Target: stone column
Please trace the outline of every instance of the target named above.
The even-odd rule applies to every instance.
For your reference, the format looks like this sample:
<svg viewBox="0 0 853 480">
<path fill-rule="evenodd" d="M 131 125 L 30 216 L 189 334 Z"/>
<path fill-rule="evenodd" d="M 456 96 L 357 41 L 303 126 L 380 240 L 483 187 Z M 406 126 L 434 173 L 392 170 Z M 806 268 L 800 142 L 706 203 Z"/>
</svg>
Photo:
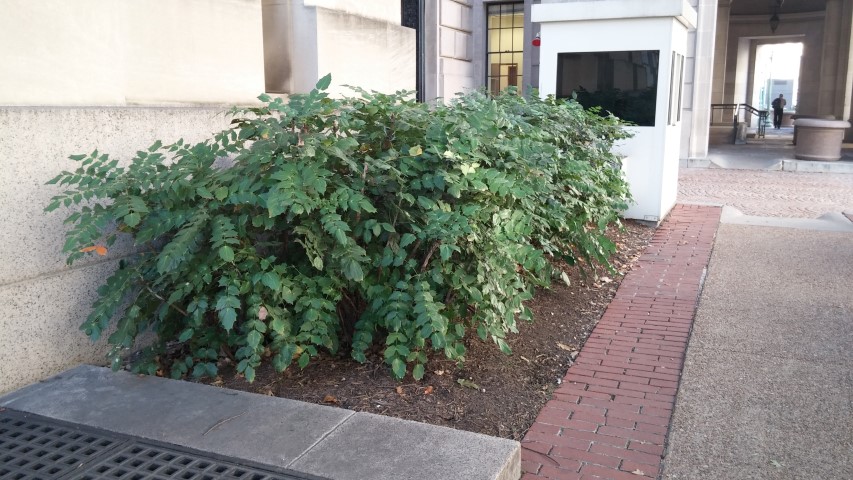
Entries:
<svg viewBox="0 0 853 480">
<path fill-rule="evenodd" d="M 685 121 L 682 130 L 682 158 L 702 158 L 707 157 L 711 116 L 710 105 L 713 101 L 712 90 L 713 85 L 712 78 L 716 68 L 715 55 L 716 46 L 720 44 L 714 41 L 719 27 L 718 18 L 718 0 L 695 0 L 698 16 L 698 24 L 695 33 L 695 48 L 692 59 L 688 56 L 685 68 L 684 105 Z M 722 0 L 722 4 L 730 1 Z"/>
<path fill-rule="evenodd" d="M 730 18 L 730 10 L 731 0 L 719 0 L 716 18 L 716 32 L 714 44 L 713 75 L 711 87 L 711 103 L 724 103 L 726 67 L 728 40 L 728 34 Z M 714 117 L 713 121 L 717 122 L 722 119 Z"/>
<path fill-rule="evenodd" d="M 840 61 L 846 48 L 842 48 L 842 36 L 849 37 L 849 28 L 845 35 L 843 31 L 844 20 L 843 15 L 844 6 L 842 0 L 827 0 L 824 20 L 823 41 L 821 56 L 820 83 L 818 94 L 818 115 L 835 115 L 840 119 L 843 113 L 843 104 L 839 106 L 839 101 L 837 89 L 840 71 L 844 71 L 846 81 L 846 68 L 841 68 Z"/>
<path fill-rule="evenodd" d="M 846 48 L 846 62 L 842 61 L 841 69 L 845 70 L 844 75 L 839 75 L 839 81 L 843 80 L 843 83 L 840 82 L 838 87 L 843 97 L 841 119 L 853 120 L 853 0 L 845 0 L 843 7 L 844 24 L 842 30 L 846 37 L 842 39 Z M 853 142 L 853 129 L 847 128 L 844 142 Z"/>
<path fill-rule="evenodd" d="M 438 0 L 424 0 L 424 43 L 423 47 L 424 63 L 424 101 L 432 101 L 442 94 L 441 82 L 439 76 L 440 71 L 439 64 L 440 60 L 439 51 L 439 37 L 440 33 L 439 18 L 439 4 Z"/>
</svg>

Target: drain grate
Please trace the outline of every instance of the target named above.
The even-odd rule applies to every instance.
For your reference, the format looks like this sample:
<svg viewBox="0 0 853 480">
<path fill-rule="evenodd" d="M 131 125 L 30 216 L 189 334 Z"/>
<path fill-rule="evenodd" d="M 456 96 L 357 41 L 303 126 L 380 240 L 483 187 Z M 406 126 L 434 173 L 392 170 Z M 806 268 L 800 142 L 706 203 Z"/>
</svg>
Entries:
<svg viewBox="0 0 853 480">
<path fill-rule="evenodd" d="M 62 479 L 87 480 L 164 480 L 168 479 L 197 480 L 237 479 L 242 480 L 307 480 L 307 478 L 284 473 L 240 460 L 202 454 L 170 445 L 147 441 L 74 424 L 68 424 L 43 417 L 0 408 L 0 479 L 27 480 Z"/>
<path fill-rule="evenodd" d="M 150 479 L 215 480 L 225 478 L 247 480 L 268 480 L 291 479 L 296 477 L 286 477 L 256 469 L 184 453 L 171 449 L 166 449 L 137 442 L 120 450 L 93 465 L 89 472 L 73 478 L 83 480 L 118 479 L 131 479 L 135 480 Z"/>
<path fill-rule="evenodd" d="M 8 415 L 8 410 L 0 416 L 0 479 L 34 479 L 58 478 L 86 463 L 96 456 L 115 447 L 124 441 L 108 436 L 87 433 L 60 425 L 42 422 L 35 422 L 29 419 Z"/>
</svg>

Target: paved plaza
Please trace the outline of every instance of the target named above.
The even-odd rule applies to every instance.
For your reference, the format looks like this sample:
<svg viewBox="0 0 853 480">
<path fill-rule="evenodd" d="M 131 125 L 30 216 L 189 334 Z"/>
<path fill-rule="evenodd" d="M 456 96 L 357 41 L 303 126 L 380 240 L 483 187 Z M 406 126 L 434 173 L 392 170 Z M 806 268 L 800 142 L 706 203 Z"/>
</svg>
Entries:
<svg viewBox="0 0 853 480">
<path fill-rule="evenodd" d="M 853 212 L 853 174 L 721 169 L 681 168 L 679 175 L 678 203 L 704 203 L 729 205 L 749 215 L 801 218 L 816 218 L 828 212 Z"/>
</svg>

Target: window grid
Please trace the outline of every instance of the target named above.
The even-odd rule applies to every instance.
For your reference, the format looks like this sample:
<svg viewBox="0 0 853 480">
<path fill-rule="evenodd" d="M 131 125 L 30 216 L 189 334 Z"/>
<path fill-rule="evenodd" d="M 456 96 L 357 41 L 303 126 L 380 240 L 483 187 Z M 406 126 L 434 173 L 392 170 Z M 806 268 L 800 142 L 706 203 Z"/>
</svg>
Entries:
<svg viewBox="0 0 853 480">
<path fill-rule="evenodd" d="M 487 6 L 487 42 L 486 62 L 487 66 L 486 79 L 489 90 L 492 94 L 497 94 L 508 86 L 522 86 L 522 68 L 524 28 L 524 2 L 512 2 L 491 4 Z"/>
</svg>

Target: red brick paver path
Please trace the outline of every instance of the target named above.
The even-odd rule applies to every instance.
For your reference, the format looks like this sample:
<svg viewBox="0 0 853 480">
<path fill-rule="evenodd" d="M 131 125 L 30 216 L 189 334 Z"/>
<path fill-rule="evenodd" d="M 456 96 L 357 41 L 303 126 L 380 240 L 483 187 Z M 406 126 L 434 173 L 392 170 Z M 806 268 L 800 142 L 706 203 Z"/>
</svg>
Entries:
<svg viewBox="0 0 853 480">
<path fill-rule="evenodd" d="M 720 218 L 721 209 L 717 207 L 677 205 L 655 234 L 651 243 L 635 267 L 623 280 L 614 298 L 552 398 L 542 410 L 522 442 L 522 479 L 594 479 L 635 480 L 658 477 L 666 438 L 702 280 Z"/>
</svg>

